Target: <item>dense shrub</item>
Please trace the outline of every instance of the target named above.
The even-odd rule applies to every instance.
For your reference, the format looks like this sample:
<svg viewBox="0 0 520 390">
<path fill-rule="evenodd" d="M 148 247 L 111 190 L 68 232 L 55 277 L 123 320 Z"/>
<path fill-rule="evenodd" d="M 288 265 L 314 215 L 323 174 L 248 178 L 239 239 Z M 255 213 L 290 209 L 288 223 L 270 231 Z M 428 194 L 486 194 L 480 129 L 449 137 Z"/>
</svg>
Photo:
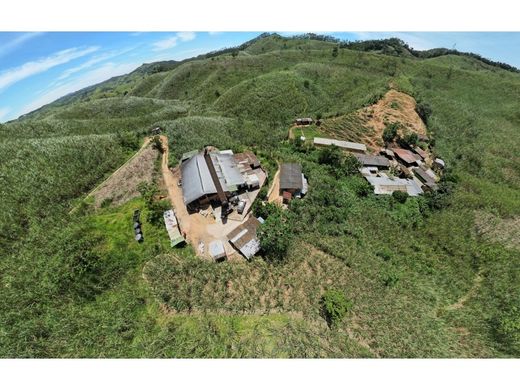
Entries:
<svg viewBox="0 0 520 390">
<path fill-rule="evenodd" d="M 396 200 L 397 202 L 401 203 L 405 203 L 409 196 L 407 192 L 403 191 L 394 191 L 392 194 L 392 198 Z"/>
<path fill-rule="evenodd" d="M 322 306 L 323 312 L 325 319 L 330 327 L 337 327 L 341 322 L 346 315 L 351 306 L 351 304 L 343 292 L 339 290 L 335 289 L 330 289 L 323 295 L 322 300 Z"/>
<path fill-rule="evenodd" d="M 274 263 L 280 262 L 284 260 L 287 254 L 290 245 L 292 241 L 292 233 L 290 225 L 288 224 L 286 213 L 278 209 L 278 211 L 270 214 L 262 225 L 258 229 L 258 237 L 260 241 L 261 248 L 267 260 Z"/>
</svg>

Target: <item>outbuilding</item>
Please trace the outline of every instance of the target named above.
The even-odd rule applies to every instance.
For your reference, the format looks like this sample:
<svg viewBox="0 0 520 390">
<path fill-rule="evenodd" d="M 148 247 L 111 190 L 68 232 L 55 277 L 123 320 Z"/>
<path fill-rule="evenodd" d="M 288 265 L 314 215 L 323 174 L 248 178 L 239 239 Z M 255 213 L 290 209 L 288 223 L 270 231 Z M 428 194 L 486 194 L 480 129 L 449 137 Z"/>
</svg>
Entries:
<svg viewBox="0 0 520 390">
<path fill-rule="evenodd" d="M 303 177 L 301 167 L 301 165 L 297 163 L 282 163 L 280 170 L 280 194 L 283 194 L 284 191 L 292 194 L 293 196 L 296 192 L 300 192 L 303 188 Z"/>
<path fill-rule="evenodd" d="M 332 139 L 327 138 L 315 137 L 313 141 L 315 146 L 320 147 L 334 145 L 346 151 L 363 154 L 366 153 L 367 149 L 366 145 L 360 143 L 356 143 L 347 141 Z"/>
</svg>

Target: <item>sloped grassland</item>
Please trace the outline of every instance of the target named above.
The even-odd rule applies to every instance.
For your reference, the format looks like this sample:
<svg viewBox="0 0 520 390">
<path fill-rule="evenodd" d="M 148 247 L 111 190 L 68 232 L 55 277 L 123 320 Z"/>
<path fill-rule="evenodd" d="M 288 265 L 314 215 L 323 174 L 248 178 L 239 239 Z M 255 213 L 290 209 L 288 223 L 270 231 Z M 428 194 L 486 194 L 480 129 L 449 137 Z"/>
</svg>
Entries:
<svg viewBox="0 0 520 390">
<path fill-rule="evenodd" d="M 231 51 L 165 67 L 148 67 L 81 92 L 0 128 L 1 193 L 0 355 L 4 357 L 276 357 L 493 357 L 519 356 L 518 322 L 520 253 L 518 249 L 489 238 L 475 227 L 475 214 L 492 213 L 496 222 L 516 220 L 520 214 L 520 115 L 520 75 L 469 58 L 451 55 L 421 60 L 410 55 L 394 56 L 340 48 L 334 56 L 334 42 L 266 36 L 245 47 L 234 57 Z M 170 162 L 173 166 L 184 151 L 210 144 L 237 150 L 253 148 L 270 167 L 278 161 L 300 161 L 309 180 L 311 190 L 305 200 L 292 204 L 289 226 L 296 238 L 283 265 L 268 265 L 261 257 L 250 263 L 204 264 L 194 257 L 191 248 L 169 250 L 165 231 L 148 226 L 144 246 L 136 246 L 127 230 L 134 207 L 147 211 L 141 198 L 93 213 L 86 204 L 73 216 L 67 212 L 139 147 L 146 129 L 161 124 L 170 139 Z M 426 126 L 435 137 L 435 151 L 448 162 L 450 177 L 458 177 L 453 193 L 440 199 L 409 199 L 403 204 L 365 194 L 363 180 L 356 176 L 339 176 L 318 162 L 318 151 L 301 149 L 282 141 L 294 116 L 319 114 L 333 121 L 352 117 L 356 111 L 376 103 L 391 86 L 432 107 Z M 338 329 L 328 329 L 318 307 L 322 293 L 330 286 L 344 291 L 353 307 Z M 364 124 L 351 120 L 345 134 L 364 133 Z M 450 309 L 471 291 L 471 297 L 455 309 Z"/>
</svg>

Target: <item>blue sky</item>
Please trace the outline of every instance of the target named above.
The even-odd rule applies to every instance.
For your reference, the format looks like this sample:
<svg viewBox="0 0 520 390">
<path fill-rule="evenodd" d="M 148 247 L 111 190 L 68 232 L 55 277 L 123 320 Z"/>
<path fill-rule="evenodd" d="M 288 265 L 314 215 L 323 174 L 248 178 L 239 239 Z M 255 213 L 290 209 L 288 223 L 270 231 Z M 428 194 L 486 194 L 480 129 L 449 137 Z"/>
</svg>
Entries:
<svg viewBox="0 0 520 390">
<path fill-rule="evenodd" d="M 257 36 L 259 32 L 155 32 L 151 33 L 137 32 L 102 32 L 66 33 L 62 32 L 42 33 L 14 33 L 0 32 L 0 123 L 10 120 L 38 108 L 67 94 L 117 75 L 128 73 L 143 63 L 170 59 L 179 60 L 221 48 L 235 46 Z M 343 39 L 354 40 L 399 37 L 416 49 L 422 50 L 437 47 L 455 48 L 462 51 L 471 51 L 491 59 L 505 62 L 520 68 L 520 33 L 490 33 L 408 32 L 404 33 L 378 32 L 352 32 L 350 33 L 325 33 Z M 286 32 L 281 35 L 293 35 Z"/>
</svg>

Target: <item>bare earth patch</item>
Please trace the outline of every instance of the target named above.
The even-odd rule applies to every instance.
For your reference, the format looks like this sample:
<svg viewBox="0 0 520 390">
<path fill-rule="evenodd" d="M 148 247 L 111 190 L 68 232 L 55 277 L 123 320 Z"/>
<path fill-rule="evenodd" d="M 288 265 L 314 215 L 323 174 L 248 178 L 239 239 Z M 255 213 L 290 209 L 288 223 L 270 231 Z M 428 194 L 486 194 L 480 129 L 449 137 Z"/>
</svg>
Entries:
<svg viewBox="0 0 520 390">
<path fill-rule="evenodd" d="M 139 195 L 137 188 L 139 183 L 144 182 L 151 183 L 154 172 L 154 164 L 158 156 L 158 151 L 152 148 L 150 144 L 143 148 L 132 158 L 125 164 L 115 172 L 91 194 L 94 198 L 95 207 L 100 207 L 101 203 L 106 199 L 111 199 L 111 204 L 117 206 L 122 204 Z"/>
<path fill-rule="evenodd" d="M 415 110 L 416 106 L 416 102 L 414 98 L 404 93 L 395 90 L 391 90 L 386 93 L 384 97 L 375 104 L 357 111 L 358 116 L 365 121 L 367 126 L 374 129 L 374 133 L 369 141 L 369 145 L 373 147 L 377 145 L 376 141 L 380 140 L 387 123 L 398 122 L 402 124 L 405 130 L 419 134 L 426 135 L 426 126 Z"/>
</svg>

